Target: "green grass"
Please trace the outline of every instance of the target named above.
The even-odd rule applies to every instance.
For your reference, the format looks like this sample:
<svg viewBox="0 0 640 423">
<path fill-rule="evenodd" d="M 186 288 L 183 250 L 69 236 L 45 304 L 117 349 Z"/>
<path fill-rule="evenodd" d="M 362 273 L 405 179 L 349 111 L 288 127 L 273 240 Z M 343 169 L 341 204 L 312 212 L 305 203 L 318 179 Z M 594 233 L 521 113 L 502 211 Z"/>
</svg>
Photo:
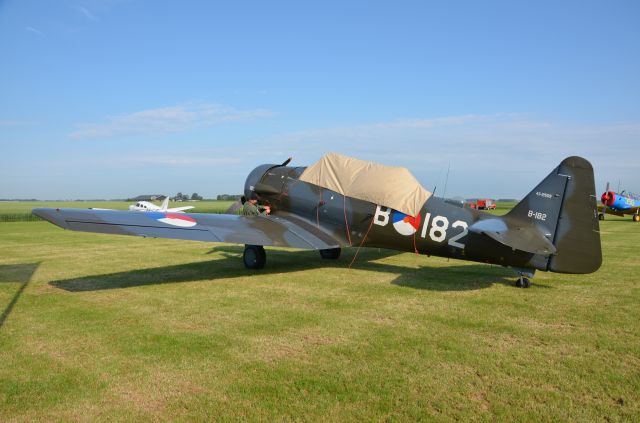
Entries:
<svg viewBox="0 0 640 423">
<path fill-rule="evenodd" d="M 608 218 L 602 225 L 604 264 L 600 271 L 591 275 L 538 274 L 529 290 L 513 288 L 513 273 L 500 267 L 377 250 L 363 250 L 351 270 L 352 249 L 336 262 L 321 261 L 315 252 L 268 249 L 268 267 L 256 273 L 242 268 L 240 246 L 66 232 L 45 222 L 0 224 L 0 414 L 2 421 L 302 420 L 571 421 L 638 421 L 640 417 L 640 261 L 637 257 L 640 227 L 629 219 Z"/>
</svg>

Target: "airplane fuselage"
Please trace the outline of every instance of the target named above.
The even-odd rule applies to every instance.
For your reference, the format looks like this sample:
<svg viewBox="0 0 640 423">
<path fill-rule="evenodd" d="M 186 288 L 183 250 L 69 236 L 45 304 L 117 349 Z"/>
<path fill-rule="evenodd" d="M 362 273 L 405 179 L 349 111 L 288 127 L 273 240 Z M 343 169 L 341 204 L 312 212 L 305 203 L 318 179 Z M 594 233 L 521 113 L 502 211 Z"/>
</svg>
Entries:
<svg viewBox="0 0 640 423">
<path fill-rule="evenodd" d="M 488 213 L 462 207 L 457 203 L 433 196 L 425 203 L 417 216 L 412 217 L 386 207 L 353 198 L 298 180 L 305 168 L 263 165 L 257 168 L 250 174 L 245 185 L 245 194 L 255 191 L 261 196 L 261 203 L 270 205 L 274 216 L 296 217 L 316 226 L 340 241 L 342 246 L 385 248 L 422 254 L 453 258 L 530 269 L 547 270 L 548 257 L 512 249 L 480 234 L 469 232 L 468 227 L 481 220 L 491 220 L 492 224 L 503 225 L 506 232 L 509 223 L 502 218 Z"/>
<path fill-rule="evenodd" d="M 609 191 L 602 194 L 601 199 L 602 203 L 607 207 L 615 211 L 624 212 L 640 207 L 640 200 L 624 195 L 620 193 L 616 193 Z"/>
</svg>

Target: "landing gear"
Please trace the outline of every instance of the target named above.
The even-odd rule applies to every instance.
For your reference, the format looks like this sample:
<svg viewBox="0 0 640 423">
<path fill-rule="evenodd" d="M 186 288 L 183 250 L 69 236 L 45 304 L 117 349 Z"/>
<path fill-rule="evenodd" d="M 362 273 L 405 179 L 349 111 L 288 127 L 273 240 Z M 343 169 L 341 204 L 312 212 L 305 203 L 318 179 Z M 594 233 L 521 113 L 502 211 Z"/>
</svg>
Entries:
<svg viewBox="0 0 640 423">
<path fill-rule="evenodd" d="M 517 279 L 516 283 L 516 287 L 521 288 L 529 288 L 531 285 L 531 283 L 529 279 L 523 276 L 521 276 Z"/>
<path fill-rule="evenodd" d="M 605 217 L 603 213 L 599 213 L 598 216 L 598 220 L 605 220 Z"/>
<path fill-rule="evenodd" d="M 535 273 L 535 269 L 523 268 L 513 268 L 518 274 L 518 278 L 516 281 L 515 286 L 519 288 L 529 288 L 531 285 L 530 278 L 534 278 L 533 277 Z"/>
<path fill-rule="evenodd" d="M 341 253 L 341 248 L 334 248 L 330 249 L 325 249 L 319 250 L 320 254 L 323 259 L 332 259 L 334 260 L 339 258 Z"/>
<path fill-rule="evenodd" d="M 636 222 L 640 222 L 640 215 L 636 214 L 633 217 L 633 221 Z"/>
<path fill-rule="evenodd" d="M 255 270 L 264 268 L 266 261 L 266 253 L 263 246 L 253 245 L 245 245 L 245 249 L 243 255 L 243 261 L 246 268 Z"/>
</svg>

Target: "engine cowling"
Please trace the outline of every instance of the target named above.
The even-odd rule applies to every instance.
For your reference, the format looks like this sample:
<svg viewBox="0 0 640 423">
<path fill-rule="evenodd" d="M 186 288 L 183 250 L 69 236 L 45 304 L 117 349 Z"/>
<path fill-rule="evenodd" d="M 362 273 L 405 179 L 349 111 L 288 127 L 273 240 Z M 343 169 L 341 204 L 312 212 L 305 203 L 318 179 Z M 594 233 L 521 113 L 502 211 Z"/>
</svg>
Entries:
<svg viewBox="0 0 640 423">
<path fill-rule="evenodd" d="M 616 198 L 616 194 L 611 191 L 609 191 L 604 193 L 601 197 L 601 201 L 605 206 L 610 207 L 614 204 Z"/>
</svg>

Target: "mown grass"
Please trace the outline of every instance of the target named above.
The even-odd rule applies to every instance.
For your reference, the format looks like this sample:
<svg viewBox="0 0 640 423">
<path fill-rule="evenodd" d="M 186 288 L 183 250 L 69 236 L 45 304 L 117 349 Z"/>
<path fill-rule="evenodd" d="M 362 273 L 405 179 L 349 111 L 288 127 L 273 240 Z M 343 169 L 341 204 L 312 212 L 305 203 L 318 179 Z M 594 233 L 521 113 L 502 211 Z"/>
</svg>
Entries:
<svg viewBox="0 0 640 423">
<path fill-rule="evenodd" d="M 640 417 L 640 292 L 638 288 L 640 227 L 629 219 L 609 219 L 602 224 L 604 263 L 600 271 L 591 275 L 538 274 L 529 290 L 513 288 L 513 273 L 499 267 L 378 250 L 362 250 L 352 269 L 347 268 L 354 251 L 345 251 L 340 261 L 321 261 L 314 252 L 268 249 L 268 267 L 257 273 L 242 268 L 241 247 L 67 232 L 45 222 L 0 224 L 0 415 L 3 421 L 133 420 L 292 420 L 329 421 L 362 420 L 638 421 Z"/>
</svg>

